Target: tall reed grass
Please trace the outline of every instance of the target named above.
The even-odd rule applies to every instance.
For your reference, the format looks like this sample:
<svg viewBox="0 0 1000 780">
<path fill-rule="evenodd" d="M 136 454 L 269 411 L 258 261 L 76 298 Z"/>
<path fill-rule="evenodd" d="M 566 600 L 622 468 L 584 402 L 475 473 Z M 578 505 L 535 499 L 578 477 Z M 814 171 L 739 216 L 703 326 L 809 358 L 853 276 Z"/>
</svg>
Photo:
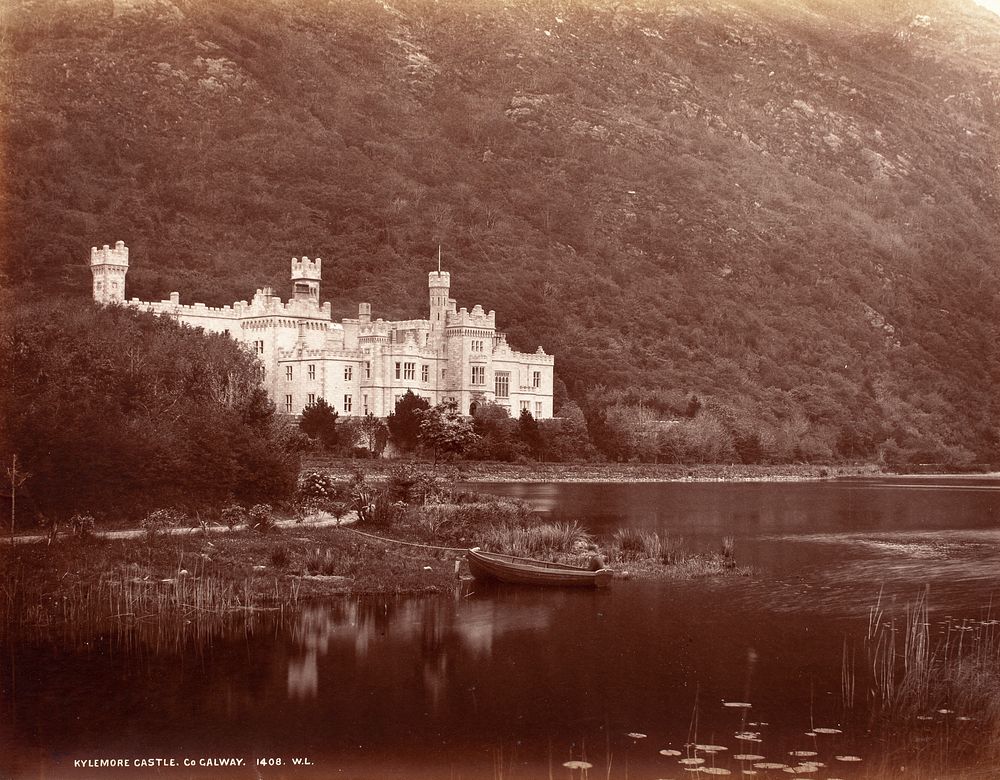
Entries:
<svg viewBox="0 0 1000 780">
<path fill-rule="evenodd" d="M 525 557 L 539 557 L 557 554 L 570 554 L 582 552 L 593 544 L 593 537 L 581 526 L 575 522 L 563 522 L 525 526 L 509 523 L 498 523 L 490 525 L 480 531 L 478 537 L 479 544 L 487 550 Z"/>
<path fill-rule="evenodd" d="M 902 618 L 888 617 L 880 599 L 871 609 L 865 645 L 871 676 L 872 695 L 879 707 L 898 716 L 915 717 L 930 711 L 947 710 L 967 717 L 988 715 L 1000 722 L 1000 633 L 997 629 L 1000 622 L 989 617 L 977 620 L 948 618 L 941 623 L 939 637 L 932 639 L 926 590 L 915 602 L 907 605 Z"/>
<path fill-rule="evenodd" d="M 907 605 L 901 617 L 889 616 L 880 597 L 869 613 L 868 630 L 864 642 L 869 691 L 874 722 L 898 738 L 915 743 L 929 766 L 934 760 L 943 771 L 964 764 L 1000 765 L 1000 625 L 987 609 L 981 619 L 958 619 L 949 617 L 932 623 L 926 590 L 915 602 Z M 844 690 L 853 699 L 854 680 L 853 665 L 845 648 Z"/>
</svg>

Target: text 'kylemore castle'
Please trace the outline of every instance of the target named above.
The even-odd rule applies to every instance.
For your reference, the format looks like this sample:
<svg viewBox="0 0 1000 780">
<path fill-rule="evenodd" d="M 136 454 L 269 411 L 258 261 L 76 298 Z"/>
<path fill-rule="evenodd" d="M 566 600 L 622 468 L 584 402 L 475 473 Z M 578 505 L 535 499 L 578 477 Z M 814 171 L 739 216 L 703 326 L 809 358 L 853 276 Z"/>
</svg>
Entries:
<svg viewBox="0 0 1000 780">
<path fill-rule="evenodd" d="M 429 318 L 399 321 L 372 320 L 370 303 L 359 303 L 357 318 L 332 321 L 330 302 L 320 303 L 321 259 L 291 259 L 292 298 L 283 303 L 270 287 L 257 290 L 252 300 L 218 308 L 199 303 L 182 305 L 176 292 L 166 301 L 125 300 L 125 277 L 129 266 L 128 248 L 120 240 L 115 246 L 91 249 L 94 301 L 134 306 L 210 332 L 226 333 L 252 350 L 266 367 L 265 383 L 280 412 L 299 413 L 308 404 L 322 398 L 342 415 L 388 415 L 407 389 L 435 404 L 452 399 L 463 413 L 484 400 L 501 404 L 515 417 L 525 408 L 536 418 L 552 417 L 554 359 L 540 348 L 534 353 L 518 353 L 508 346 L 505 335 L 496 331 L 494 311 L 485 312 L 480 305 L 459 309 L 450 295 L 450 274 L 441 270 L 429 272 Z"/>
</svg>

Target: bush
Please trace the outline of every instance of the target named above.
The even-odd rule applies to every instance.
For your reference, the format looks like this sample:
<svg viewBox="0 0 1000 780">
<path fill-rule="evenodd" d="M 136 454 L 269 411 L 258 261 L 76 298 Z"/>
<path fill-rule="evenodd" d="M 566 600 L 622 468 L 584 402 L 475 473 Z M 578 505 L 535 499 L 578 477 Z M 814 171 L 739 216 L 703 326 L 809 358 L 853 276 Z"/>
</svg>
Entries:
<svg viewBox="0 0 1000 780">
<path fill-rule="evenodd" d="M 272 507 L 267 504 L 257 504 L 252 507 L 247 514 L 247 524 L 249 529 L 254 530 L 261 534 L 266 534 L 275 528 L 275 523 L 272 513 Z"/>
<path fill-rule="evenodd" d="M 337 561 L 332 552 L 328 547 L 323 553 L 317 548 L 307 556 L 306 565 L 307 571 L 312 574 L 332 575 L 336 573 L 337 565 Z"/>
<path fill-rule="evenodd" d="M 90 515 L 74 514 L 69 521 L 70 528 L 73 535 L 80 539 L 88 538 L 92 537 L 95 529 L 95 519 Z"/>
<path fill-rule="evenodd" d="M 337 483 L 331 476 L 322 472 L 310 471 L 303 475 L 299 482 L 297 491 L 300 498 L 315 499 L 335 499 L 340 493 Z"/>
<path fill-rule="evenodd" d="M 229 504 L 223 508 L 220 514 L 221 521 L 232 531 L 236 525 L 244 524 L 247 520 L 247 516 L 245 508 L 238 504 Z"/>
<path fill-rule="evenodd" d="M 187 519 L 186 515 L 181 511 L 174 509 L 157 509 L 147 514 L 140 523 L 140 527 L 144 530 L 149 538 L 154 538 L 164 531 L 174 528 L 186 523 Z"/>
</svg>

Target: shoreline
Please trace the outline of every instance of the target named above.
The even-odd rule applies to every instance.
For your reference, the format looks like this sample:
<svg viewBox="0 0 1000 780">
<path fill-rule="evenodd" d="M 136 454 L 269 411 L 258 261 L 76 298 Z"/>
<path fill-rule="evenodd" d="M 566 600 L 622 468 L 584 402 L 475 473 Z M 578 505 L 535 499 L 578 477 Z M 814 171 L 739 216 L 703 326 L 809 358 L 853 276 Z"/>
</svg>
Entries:
<svg viewBox="0 0 1000 780">
<path fill-rule="evenodd" d="M 817 465 L 801 464 L 770 465 L 714 464 L 688 466 L 675 464 L 533 463 L 524 464 L 464 461 L 455 463 L 439 463 L 436 470 L 454 482 L 473 483 L 543 482 L 566 483 L 709 482 L 798 482 L 857 477 L 897 476 L 892 472 L 887 472 L 878 464 Z M 387 477 L 395 468 L 406 467 L 429 471 L 435 470 L 430 462 L 418 460 L 377 460 L 355 461 L 316 457 L 302 459 L 301 472 L 318 471 L 340 480 L 347 479 L 355 469 L 360 468 L 376 479 Z"/>
</svg>

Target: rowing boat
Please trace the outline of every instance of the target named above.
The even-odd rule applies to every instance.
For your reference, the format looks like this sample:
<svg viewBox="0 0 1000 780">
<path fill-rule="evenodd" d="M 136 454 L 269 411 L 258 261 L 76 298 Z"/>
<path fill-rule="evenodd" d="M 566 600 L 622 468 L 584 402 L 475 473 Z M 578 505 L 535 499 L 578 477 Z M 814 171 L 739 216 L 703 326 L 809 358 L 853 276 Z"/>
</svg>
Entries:
<svg viewBox="0 0 1000 780">
<path fill-rule="evenodd" d="M 582 567 L 483 551 L 477 547 L 469 550 L 466 556 L 472 575 L 478 579 L 492 579 L 511 584 L 545 586 L 606 587 L 610 585 L 613 577 L 612 570 L 605 568 L 595 571 Z"/>
</svg>

